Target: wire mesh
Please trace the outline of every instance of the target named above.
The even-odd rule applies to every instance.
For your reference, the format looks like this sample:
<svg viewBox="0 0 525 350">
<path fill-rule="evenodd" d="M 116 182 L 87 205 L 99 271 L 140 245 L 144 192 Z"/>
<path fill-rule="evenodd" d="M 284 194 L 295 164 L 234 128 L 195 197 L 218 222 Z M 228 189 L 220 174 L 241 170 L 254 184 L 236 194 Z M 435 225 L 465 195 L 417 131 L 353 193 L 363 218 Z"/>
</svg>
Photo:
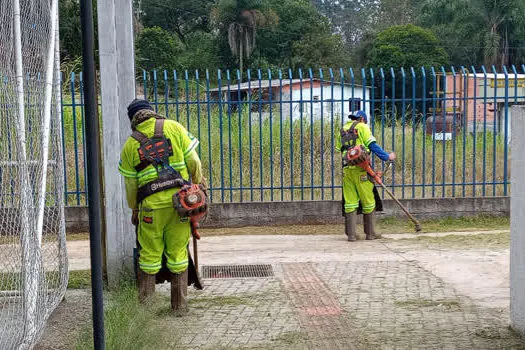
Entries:
<svg viewBox="0 0 525 350">
<path fill-rule="evenodd" d="M 50 314 L 62 299 L 67 285 L 68 273 L 65 239 L 63 167 L 58 58 L 58 23 L 52 23 L 56 15 L 57 0 L 9 0 L 0 2 L 0 71 L 0 349 L 30 349 L 36 344 Z"/>
</svg>

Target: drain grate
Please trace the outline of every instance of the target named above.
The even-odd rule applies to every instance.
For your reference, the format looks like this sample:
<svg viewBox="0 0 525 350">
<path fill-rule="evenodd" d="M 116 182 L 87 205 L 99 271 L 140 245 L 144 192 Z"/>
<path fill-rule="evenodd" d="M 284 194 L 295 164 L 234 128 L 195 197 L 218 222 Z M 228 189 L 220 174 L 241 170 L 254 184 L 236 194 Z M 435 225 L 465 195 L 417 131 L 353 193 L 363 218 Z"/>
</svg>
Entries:
<svg viewBox="0 0 525 350">
<path fill-rule="evenodd" d="M 239 278 L 254 278 L 273 277 L 274 275 L 272 265 L 204 265 L 201 270 L 203 278 L 214 279 Z"/>
</svg>

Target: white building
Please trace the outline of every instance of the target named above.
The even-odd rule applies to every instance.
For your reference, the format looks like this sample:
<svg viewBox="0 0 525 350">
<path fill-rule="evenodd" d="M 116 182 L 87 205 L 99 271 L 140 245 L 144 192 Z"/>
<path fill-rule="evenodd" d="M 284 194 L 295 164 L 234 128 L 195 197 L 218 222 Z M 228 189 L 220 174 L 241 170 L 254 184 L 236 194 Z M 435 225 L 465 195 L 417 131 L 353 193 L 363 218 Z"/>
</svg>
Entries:
<svg viewBox="0 0 525 350">
<path fill-rule="evenodd" d="M 294 120 L 302 119 L 307 120 L 318 120 L 322 118 L 328 120 L 334 118 L 346 117 L 351 113 L 362 109 L 370 116 L 370 88 L 359 85 L 354 85 L 338 82 L 322 81 L 318 79 L 296 79 L 290 80 L 254 81 L 217 88 L 210 90 L 210 99 L 218 102 L 220 94 L 221 104 L 228 104 L 231 111 L 237 111 L 239 103 L 244 110 L 249 107 L 259 118 L 259 112 L 263 117 L 267 117 L 271 108 L 273 113 L 282 113 L 284 119 L 291 115 Z"/>
</svg>

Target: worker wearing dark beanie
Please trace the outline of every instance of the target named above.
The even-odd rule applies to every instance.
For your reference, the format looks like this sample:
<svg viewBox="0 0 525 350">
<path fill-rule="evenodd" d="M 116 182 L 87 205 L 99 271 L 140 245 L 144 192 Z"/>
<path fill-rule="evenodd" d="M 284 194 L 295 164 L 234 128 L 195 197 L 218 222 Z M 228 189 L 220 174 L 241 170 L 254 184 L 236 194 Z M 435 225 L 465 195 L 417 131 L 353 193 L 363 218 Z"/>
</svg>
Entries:
<svg viewBox="0 0 525 350">
<path fill-rule="evenodd" d="M 148 110 L 152 110 L 153 112 L 153 109 L 148 101 L 144 99 L 134 99 L 127 108 L 128 112 L 128 116 L 130 120 L 131 121 L 136 113 L 141 110 L 147 109 Z"/>
</svg>

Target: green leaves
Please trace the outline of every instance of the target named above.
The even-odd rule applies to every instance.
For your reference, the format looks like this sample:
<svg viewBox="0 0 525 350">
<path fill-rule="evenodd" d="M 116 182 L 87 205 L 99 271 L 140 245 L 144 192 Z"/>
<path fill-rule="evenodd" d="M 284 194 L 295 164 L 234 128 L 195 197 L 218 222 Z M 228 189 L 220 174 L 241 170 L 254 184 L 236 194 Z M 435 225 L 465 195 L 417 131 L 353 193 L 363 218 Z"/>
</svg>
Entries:
<svg viewBox="0 0 525 350">
<path fill-rule="evenodd" d="M 440 45 L 435 35 L 429 30 L 413 25 L 405 25 L 401 26 L 393 26 L 379 33 L 374 43 L 369 63 L 370 67 L 382 67 L 387 68 L 392 67 L 396 68 L 403 67 L 418 67 L 439 66 L 447 64 L 448 60 L 446 52 Z"/>
<path fill-rule="evenodd" d="M 159 27 L 155 27 L 151 28 L 147 28 L 141 31 L 136 40 L 136 49 L 137 61 L 140 67 L 146 70 L 161 69 L 172 69 L 178 65 L 177 56 L 183 52 L 184 48 L 178 37 Z"/>
</svg>

